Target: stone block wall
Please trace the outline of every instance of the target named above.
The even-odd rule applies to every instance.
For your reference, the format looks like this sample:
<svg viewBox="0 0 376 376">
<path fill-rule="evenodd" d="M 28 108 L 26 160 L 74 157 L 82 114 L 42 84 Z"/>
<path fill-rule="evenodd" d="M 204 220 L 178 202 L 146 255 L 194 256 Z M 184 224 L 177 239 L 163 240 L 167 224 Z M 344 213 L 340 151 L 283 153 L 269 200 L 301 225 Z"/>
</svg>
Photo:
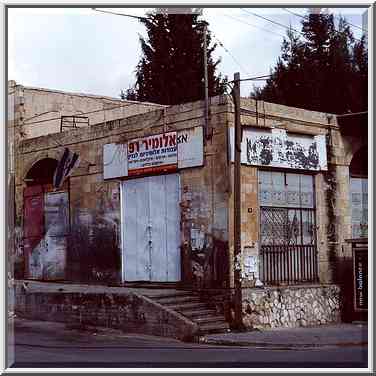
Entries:
<svg viewBox="0 0 376 376">
<path fill-rule="evenodd" d="M 18 286 L 15 296 L 15 312 L 17 316 L 30 319 L 59 322 L 86 327 L 106 327 L 121 330 L 125 333 L 136 333 L 174 338 L 182 340 L 193 340 L 198 326 L 175 312 L 165 308 L 145 297 L 131 292 L 115 293 L 43 292 L 35 292 L 29 293 L 22 291 L 22 287 Z"/>
<path fill-rule="evenodd" d="M 105 122 L 132 116 L 165 107 L 161 105 L 149 103 L 144 103 L 97 95 L 64 92 L 62 91 L 40 88 L 29 87 L 18 84 L 17 86 L 15 81 L 11 81 L 17 88 L 17 95 L 16 100 L 22 103 L 22 130 L 24 138 L 33 138 L 48 134 L 60 132 L 60 117 L 75 115 L 88 117 L 89 125 L 93 125 Z M 87 124 L 78 124 L 78 126 L 84 127 Z"/>
<path fill-rule="evenodd" d="M 252 329 L 264 329 L 282 327 L 289 327 L 287 328 L 310 326 L 333 323 L 337 323 L 341 321 L 341 301 L 340 288 L 335 285 L 323 285 L 319 286 L 304 286 L 254 289 L 243 289 L 243 322 L 246 327 Z"/>
<path fill-rule="evenodd" d="M 103 181 L 103 145 L 109 143 L 124 143 L 131 139 L 176 130 L 180 130 L 204 125 L 204 101 L 199 101 L 170 107 L 166 110 L 158 110 L 81 129 L 24 140 L 20 145 L 16 180 L 17 214 L 22 227 L 22 193 L 25 186 L 24 178 L 33 164 L 43 158 L 60 159 L 65 146 L 80 156 L 80 164 L 72 173 L 69 179 L 70 213 L 71 227 L 72 231 L 79 231 L 83 227 L 109 229 L 114 233 L 114 238 L 120 240 L 120 180 Z M 228 282 L 227 270 L 228 266 L 228 202 L 229 188 L 227 147 L 228 143 L 227 122 L 227 105 L 224 97 L 211 98 L 210 115 L 210 124 L 213 130 L 212 138 L 207 140 L 204 150 L 204 166 L 179 170 L 181 184 L 181 244 L 183 255 L 183 264 L 187 280 L 199 286 L 210 284 L 213 279 L 221 284 Z M 90 229 L 88 237 L 94 232 Z M 120 247 L 119 240 L 116 247 Z"/>
</svg>

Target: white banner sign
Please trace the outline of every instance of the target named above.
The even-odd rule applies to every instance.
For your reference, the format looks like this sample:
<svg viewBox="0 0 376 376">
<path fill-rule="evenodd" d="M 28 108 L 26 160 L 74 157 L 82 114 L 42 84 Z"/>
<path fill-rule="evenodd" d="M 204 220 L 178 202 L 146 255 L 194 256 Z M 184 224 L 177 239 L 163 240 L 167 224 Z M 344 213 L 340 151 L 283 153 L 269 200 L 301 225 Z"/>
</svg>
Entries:
<svg viewBox="0 0 376 376">
<path fill-rule="evenodd" d="M 325 135 L 318 135 L 314 136 L 306 135 L 290 135 L 285 130 L 275 128 L 270 131 L 263 129 L 247 128 L 243 130 L 243 138 L 241 148 L 241 163 L 250 165 L 275 167 L 308 170 L 327 170 L 327 156 Z M 234 128 L 230 128 L 231 160 L 234 161 Z"/>
<path fill-rule="evenodd" d="M 128 176 L 137 175 L 142 175 L 150 173 L 156 173 L 169 171 L 177 169 L 177 137 L 176 132 L 170 132 L 164 134 L 136 139 L 128 142 Z"/>
<path fill-rule="evenodd" d="M 108 144 L 104 145 L 103 153 L 104 171 L 104 179 L 108 179 L 120 177 L 155 174 L 163 172 L 169 172 L 184 168 L 202 166 L 203 164 L 203 131 L 202 127 L 196 127 L 190 129 L 172 132 L 130 140 L 127 144 Z"/>
</svg>

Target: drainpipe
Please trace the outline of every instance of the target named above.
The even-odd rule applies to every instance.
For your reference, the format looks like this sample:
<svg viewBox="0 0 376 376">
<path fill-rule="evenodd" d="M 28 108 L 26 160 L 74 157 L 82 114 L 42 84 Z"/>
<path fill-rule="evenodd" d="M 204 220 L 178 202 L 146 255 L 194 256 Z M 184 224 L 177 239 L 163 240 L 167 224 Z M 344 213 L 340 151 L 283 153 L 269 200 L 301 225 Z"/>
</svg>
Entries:
<svg viewBox="0 0 376 376">
<path fill-rule="evenodd" d="M 207 50 L 207 24 L 204 20 L 203 22 L 204 26 L 204 30 L 203 34 L 204 38 L 204 49 L 203 53 L 204 63 L 204 89 L 205 107 L 205 111 L 204 115 L 205 121 L 205 140 L 209 139 L 211 136 L 211 129 L 209 129 L 209 109 L 208 88 L 208 71 Z"/>
<path fill-rule="evenodd" d="M 238 72 L 234 74 L 234 86 L 232 91 L 235 107 L 235 132 L 234 149 L 235 153 L 234 170 L 234 276 L 235 298 L 235 306 L 234 304 L 235 311 L 234 324 L 235 328 L 239 330 L 243 328 L 242 313 L 242 301 L 241 266 L 241 178 L 240 174 L 241 160 L 241 143 L 242 135 L 240 113 L 240 75 Z"/>
</svg>

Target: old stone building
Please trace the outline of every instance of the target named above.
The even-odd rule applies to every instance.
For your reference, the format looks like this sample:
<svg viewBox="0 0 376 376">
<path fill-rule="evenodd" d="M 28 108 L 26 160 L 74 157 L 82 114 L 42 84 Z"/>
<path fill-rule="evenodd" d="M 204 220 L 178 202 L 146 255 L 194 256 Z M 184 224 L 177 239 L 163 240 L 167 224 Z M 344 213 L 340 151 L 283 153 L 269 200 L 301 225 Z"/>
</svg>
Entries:
<svg viewBox="0 0 376 376">
<path fill-rule="evenodd" d="M 60 129 L 61 118 L 38 123 L 39 131 L 28 128 L 29 136 L 15 139 L 15 226 L 19 235 L 14 249 L 15 275 L 20 279 L 76 281 L 137 287 L 146 284 L 209 292 L 229 297 L 230 319 L 235 267 L 241 269 L 244 325 L 251 327 L 300 326 L 338 321 L 340 316 L 342 266 L 352 257 L 351 244 L 346 240 L 367 236 L 367 125 L 364 115 L 345 117 L 315 112 L 247 99 L 241 101 L 243 138 L 241 152 L 241 258 L 233 260 L 233 143 L 234 113 L 233 103 L 225 96 L 210 98 L 209 123 L 205 129 L 203 101 L 166 107 L 133 103 L 124 114 L 101 115 L 80 129 Z M 91 111 L 89 95 L 79 98 L 88 102 L 83 112 Z M 29 110 L 30 114 L 51 111 L 41 105 L 37 110 Z M 26 125 L 15 122 L 16 133 Z M 73 106 L 69 115 L 77 114 L 78 107 Z M 62 177 L 57 185 L 57 172 L 60 168 Z M 61 108 L 57 98 L 54 106 Z"/>
</svg>

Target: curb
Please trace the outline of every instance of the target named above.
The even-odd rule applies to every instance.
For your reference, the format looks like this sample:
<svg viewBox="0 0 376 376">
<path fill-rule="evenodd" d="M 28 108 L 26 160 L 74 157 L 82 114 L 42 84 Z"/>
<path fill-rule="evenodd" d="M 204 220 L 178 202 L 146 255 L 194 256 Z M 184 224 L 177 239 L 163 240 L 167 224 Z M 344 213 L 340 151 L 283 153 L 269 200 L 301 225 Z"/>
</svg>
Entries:
<svg viewBox="0 0 376 376">
<path fill-rule="evenodd" d="M 359 346 L 367 346 L 369 341 L 355 342 L 336 343 L 308 344 L 296 344 L 298 343 L 290 344 L 277 344 L 261 342 L 257 342 L 241 341 L 242 342 L 227 340 L 212 340 L 204 338 L 200 338 L 199 342 L 200 344 L 215 345 L 225 346 L 248 347 L 253 347 L 270 349 L 281 350 L 302 350 L 313 349 L 323 347 L 336 347 Z"/>
</svg>

